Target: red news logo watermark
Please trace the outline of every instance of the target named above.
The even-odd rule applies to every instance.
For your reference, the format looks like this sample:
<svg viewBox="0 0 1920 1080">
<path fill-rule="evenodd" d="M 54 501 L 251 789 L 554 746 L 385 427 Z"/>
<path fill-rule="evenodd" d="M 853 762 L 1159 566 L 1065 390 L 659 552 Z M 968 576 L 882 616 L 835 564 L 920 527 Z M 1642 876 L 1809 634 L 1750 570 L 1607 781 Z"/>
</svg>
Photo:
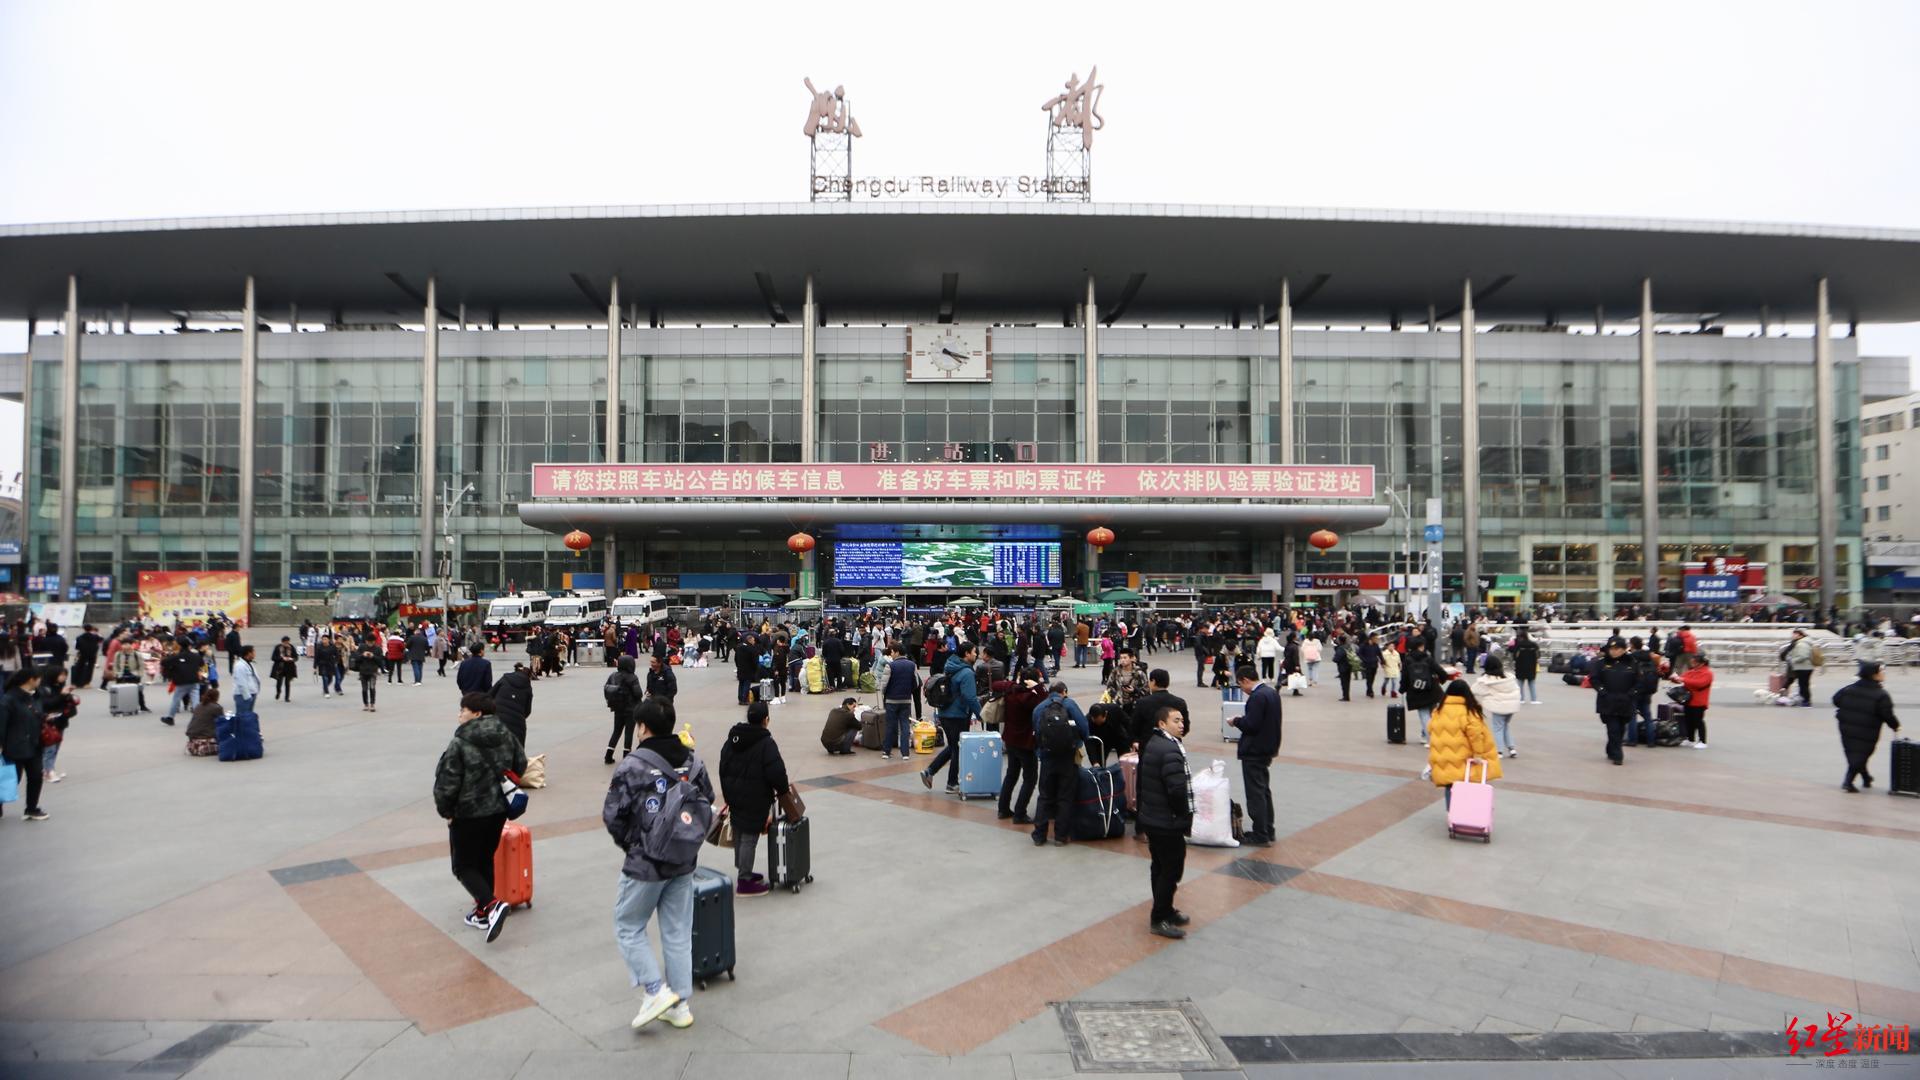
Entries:
<svg viewBox="0 0 1920 1080">
<path fill-rule="evenodd" d="M 1798 1056 L 1803 1049 L 1814 1050 L 1826 1047 L 1822 1056 L 1830 1058 L 1856 1052 L 1866 1053 L 1883 1052 L 1908 1053 L 1910 1046 L 1910 1025 L 1866 1025 L 1855 1022 L 1849 1031 L 1847 1024 L 1853 1019 L 1851 1014 L 1841 1013 L 1838 1018 L 1828 1012 L 1826 1029 L 1815 1023 L 1801 1024 L 1798 1016 L 1794 1017 L 1786 1031 L 1790 1056 Z"/>
</svg>

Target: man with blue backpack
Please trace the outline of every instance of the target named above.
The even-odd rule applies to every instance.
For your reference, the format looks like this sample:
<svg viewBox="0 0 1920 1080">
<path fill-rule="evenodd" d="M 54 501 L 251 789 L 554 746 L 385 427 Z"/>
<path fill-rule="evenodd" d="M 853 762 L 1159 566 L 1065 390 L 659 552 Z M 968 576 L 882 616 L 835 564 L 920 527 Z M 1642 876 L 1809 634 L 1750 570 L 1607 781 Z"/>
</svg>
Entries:
<svg viewBox="0 0 1920 1080">
<path fill-rule="evenodd" d="M 1066 683 L 1058 681 L 1051 685 L 1049 696 L 1033 709 L 1033 723 L 1037 747 L 1039 783 L 1032 838 L 1036 847 L 1048 843 L 1048 825 L 1053 822 L 1054 846 L 1063 846 L 1073 839 L 1071 825 L 1073 810 L 1077 799 L 1079 766 L 1076 755 L 1089 733 L 1089 721 L 1079 706 L 1068 696 Z"/>
<path fill-rule="evenodd" d="M 692 991 L 693 874 L 700 849 L 712 824 L 714 790 L 704 763 L 672 733 L 673 715 L 649 699 L 634 710 L 647 736 L 616 768 L 603 807 L 603 824 L 626 856 L 615 906 L 615 933 L 634 986 L 645 992 L 632 1026 L 636 1030 L 659 1017 L 678 1029 L 693 1024 L 689 1003 Z M 646 927 L 657 911 L 665 976 L 655 959 Z"/>
</svg>

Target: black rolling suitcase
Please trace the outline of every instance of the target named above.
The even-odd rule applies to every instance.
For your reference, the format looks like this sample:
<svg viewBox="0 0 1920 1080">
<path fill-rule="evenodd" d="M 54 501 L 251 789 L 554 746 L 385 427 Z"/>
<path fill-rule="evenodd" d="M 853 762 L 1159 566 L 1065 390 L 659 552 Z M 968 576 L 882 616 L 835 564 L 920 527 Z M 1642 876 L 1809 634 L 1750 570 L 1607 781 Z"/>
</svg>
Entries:
<svg viewBox="0 0 1920 1080">
<path fill-rule="evenodd" d="M 706 990 L 709 981 L 723 973 L 732 981 L 736 962 L 733 907 L 734 893 L 731 881 L 727 875 L 711 868 L 697 867 L 692 875 L 694 899 L 692 939 L 693 974 L 700 990 Z"/>
<path fill-rule="evenodd" d="M 1570 652 L 1555 652 L 1550 658 L 1548 668 L 1549 674 L 1565 674 L 1570 670 L 1569 666 L 1572 655 Z"/>
<path fill-rule="evenodd" d="M 1387 741 L 1391 744 L 1404 744 L 1406 740 L 1406 710 L 1404 706 L 1398 705 L 1388 705 L 1387 710 Z"/>
<path fill-rule="evenodd" d="M 769 834 L 769 883 L 771 888 L 785 888 L 794 893 L 800 892 L 802 885 L 813 882 L 810 866 L 810 820 L 803 815 L 795 821 L 778 818 Z"/>
<path fill-rule="evenodd" d="M 1893 741 L 1891 748 L 1891 766 L 1889 772 L 1889 794 L 1920 797 L 1920 749 L 1916 749 L 1920 744 L 1904 737 Z"/>
</svg>

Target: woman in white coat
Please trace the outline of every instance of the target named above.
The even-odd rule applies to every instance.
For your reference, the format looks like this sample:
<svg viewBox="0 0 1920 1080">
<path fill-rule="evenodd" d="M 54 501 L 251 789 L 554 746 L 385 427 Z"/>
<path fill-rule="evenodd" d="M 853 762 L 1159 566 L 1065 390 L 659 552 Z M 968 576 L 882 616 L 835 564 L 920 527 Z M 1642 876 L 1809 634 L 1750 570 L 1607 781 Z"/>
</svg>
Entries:
<svg viewBox="0 0 1920 1080">
<path fill-rule="evenodd" d="M 1255 651 L 1259 660 L 1262 680 L 1273 680 L 1277 660 L 1283 651 L 1281 643 L 1271 627 L 1267 627 L 1256 645 Z"/>
<path fill-rule="evenodd" d="M 1317 673 L 1321 658 L 1321 644 L 1317 637 L 1310 633 L 1304 636 L 1300 646 L 1301 661 L 1310 687 L 1317 685 Z"/>
<path fill-rule="evenodd" d="M 1518 683 L 1512 676 L 1507 674 L 1500 658 L 1489 655 L 1485 660 L 1484 673 L 1475 678 L 1472 689 L 1476 700 L 1480 703 L 1493 736 L 1496 751 L 1508 757 L 1517 757 L 1517 751 L 1510 742 L 1509 725 L 1521 702 Z"/>
</svg>

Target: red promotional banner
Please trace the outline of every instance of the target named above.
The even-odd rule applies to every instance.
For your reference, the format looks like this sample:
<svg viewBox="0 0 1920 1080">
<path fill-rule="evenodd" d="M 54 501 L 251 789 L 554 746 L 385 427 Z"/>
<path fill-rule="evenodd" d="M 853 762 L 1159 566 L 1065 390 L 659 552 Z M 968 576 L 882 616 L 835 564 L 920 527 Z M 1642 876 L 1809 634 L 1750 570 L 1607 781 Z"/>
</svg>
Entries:
<svg viewBox="0 0 1920 1080">
<path fill-rule="evenodd" d="M 141 617 L 171 624 L 176 621 L 191 624 L 205 621 L 215 613 L 232 620 L 242 627 L 248 626 L 250 610 L 250 573 L 242 571 L 140 571 L 138 575 L 138 602 Z"/>
<path fill-rule="evenodd" d="M 1370 465 L 1306 466 L 1232 465 L 1168 466 L 1067 464 L 1003 465 L 927 464 L 846 464 L 825 465 L 716 465 L 534 464 L 531 489 L 536 498 L 782 498 L 935 496 L 949 498 L 1003 498 L 1008 497 L 1234 499 L 1273 497 L 1336 500 L 1372 500 L 1375 496 L 1374 469 Z"/>
</svg>

